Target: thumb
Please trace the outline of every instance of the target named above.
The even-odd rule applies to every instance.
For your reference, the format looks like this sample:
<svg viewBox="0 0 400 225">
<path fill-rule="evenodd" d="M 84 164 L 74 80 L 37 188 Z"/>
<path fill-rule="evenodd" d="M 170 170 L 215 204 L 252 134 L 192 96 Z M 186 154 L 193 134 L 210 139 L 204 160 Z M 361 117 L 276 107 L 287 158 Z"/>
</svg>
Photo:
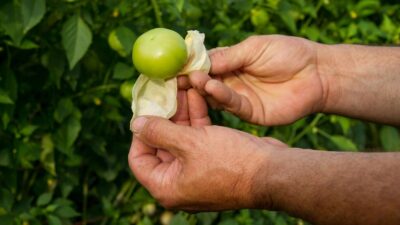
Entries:
<svg viewBox="0 0 400 225">
<path fill-rule="evenodd" d="M 228 47 L 221 47 L 213 49 L 209 51 L 209 55 L 211 62 L 211 74 L 221 74 L 237 70 L 250 64 L 251 62 L 251 56 L 255 54 L 252 52 L 252 48 L 249 48 L 251 44 L 250 38 L 249 38 L 235 45 Z"/>
<path fill-rule="evenodd" d="M 196 131 L 192 128 L 188 126 L 178 125 L 166 119 L 158 117 L 149 117 L 139 117 L 134 120 L 133 125 L 133 129 L 135 136 L 148 145 L 153 147 L 165 149 L 175 156 L 182 156 L 185 150 L 191 149 L 195 143 Z"/>
</svg>

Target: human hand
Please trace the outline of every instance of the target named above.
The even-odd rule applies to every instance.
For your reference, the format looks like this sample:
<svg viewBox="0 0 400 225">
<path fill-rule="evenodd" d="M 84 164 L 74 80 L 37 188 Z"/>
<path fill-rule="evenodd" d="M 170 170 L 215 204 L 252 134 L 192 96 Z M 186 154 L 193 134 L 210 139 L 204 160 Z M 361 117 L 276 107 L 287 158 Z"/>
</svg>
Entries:
<svg viewBox="0 0 400 225">
<path fill-rule="evenodd" d="M 203 98 L 193 88 L 186 91 L 180 90 L 178 96 L 179 107 L 176 115 L 172 118 L 173 122 L 164 119 L 153 117 L 140 117 L 134 121 L 135 134 L 129 155 L 129 164 L 131 169 L 136 177 L 162 205 L 168 208 L 176 208 L 191 211 L 218 210 L 244 208 L 253 208 L 268 205 L 268 195 L 259 183 L 264 181 L 265 177 L 257 175 L 268 159 L 269 152 L 288 147 L 282 143 L 272 138 L 259 138 L 246 133 L 227 128 L 215 126 L 210 126 L 210 121 L 207 115 L 207 107 Z"/>
<path fill-rule="evenodd" d="M 325 81 L 318 72 L 318 44 L 304 39 L 277 35 L 257 36 L 251 37 L 236 45 L 230 47 L 213 49 L 209 53 L 212 65 L 211 72 L 214 79 L 201 72 L 195 72 L 190 75 L 190 81 L 193 87 L 208 98 L 211 105 L 217 105 L 250 122 L 265 125 L 274 125 L 287 124 L 311 113 L 320 111 L 324 106 L 327 91 Z"/>
</svg>

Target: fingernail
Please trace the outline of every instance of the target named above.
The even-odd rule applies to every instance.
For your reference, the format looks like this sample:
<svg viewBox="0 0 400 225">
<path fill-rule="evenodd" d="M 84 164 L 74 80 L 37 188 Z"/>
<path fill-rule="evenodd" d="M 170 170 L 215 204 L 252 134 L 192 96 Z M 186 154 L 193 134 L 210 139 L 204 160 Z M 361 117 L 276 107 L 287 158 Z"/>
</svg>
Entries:
<svg viewBox="0 0 400 225">
<path fill-rule="evenodd" d="M 140 133 L 147 120 L 147 118 L 145 117 L 139 117 L 135 119 L 133 123 L 133 131 L 136 133 Z"/>
</svg>

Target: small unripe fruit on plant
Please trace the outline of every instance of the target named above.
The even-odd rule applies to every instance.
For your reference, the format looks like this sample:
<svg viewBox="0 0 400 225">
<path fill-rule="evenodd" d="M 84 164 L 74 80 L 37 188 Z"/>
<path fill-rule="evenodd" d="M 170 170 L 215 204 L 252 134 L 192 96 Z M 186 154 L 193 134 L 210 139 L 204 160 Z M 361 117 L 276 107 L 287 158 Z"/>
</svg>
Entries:
<svg viewBox="0 0 400 225">
<path fill-rule="evenodd" d="M 260 8 L 256 8 L 251 10 L 251 23 L 256 27 L 260 28 L 266 26 L 269 21 L 269 17 L 266 11 Z"/>
<path fill-rule="evenodd" d="M 186 44 L 183 38 L 177 32 L 163 28 L 156 28 L 146 32 L 139 36 L 133 46 L 132 55 L 133 63 L 139 72 L 153 79 L 167 79 L 176 76 L 179 71 L 183 68 L 187 60 L 187 53 Z"/>
<path fill-rule="evenodd" d="M 189 3 L 188 4 L 185 10 L 184 9 L 184 13 L 189 20 L 193 20 L 194 21 L 198 20 L 202 17 L 202 13 L 201 9 L 196 6 L 193 5 Z"/>
<path fill-rule="evenodd" d="M 166 211 L 162 213 L 160 217 L 160 221 L 162 225 L 169 225 L 174 215 L 172 212 Z"/>
<path fill-rule="evenodd" d="M 156 210 L 156 205 L 153 203 L 149 203 L 145 204 L 142 208 L 143 213 L 148 216 L 151 216 L 155 214 Z"/>
<path fill-rule="evenodd" d="M 124 50 L 124 48 L 122 44 L 118 38 L 116 32 L 116 30 L 114 30 L 109 34 L 108 38 L 108 42 L 110 47 L 114 50 L 118 52 L 123 52 Z"/>
<path fill-rule="evenodd" d="M 128 56 L 131 52 L 132 44 L 136 37 L 134 33 L 127 27 L 121 26 L 111 31 L 108 37 L 108 40 L 109 46 L 121 56 L 124 57 Z"/>
<path fill-rule="evenodd" d="M 134 85 L 134 81 L 125 81 L 125 82 L 121 84 L 120 89 L 120 93 L 122 97 L 130 102 L 132 101 L 132 89 Z"/>
</svg>

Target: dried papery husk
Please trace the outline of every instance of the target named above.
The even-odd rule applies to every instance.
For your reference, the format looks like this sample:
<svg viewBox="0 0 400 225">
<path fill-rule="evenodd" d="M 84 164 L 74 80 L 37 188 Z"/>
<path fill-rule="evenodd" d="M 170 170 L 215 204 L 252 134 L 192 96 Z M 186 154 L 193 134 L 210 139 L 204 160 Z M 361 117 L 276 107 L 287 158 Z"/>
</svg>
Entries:
<svg viewBox="0 0 400 225">
<path fill-rule="evenodd" d="M 178 75 L 186 75 L 194 71 L 199 71 L 199 70 L 207 73 L 209 72 L 211 67 L 211 63 L 205 47 L 204 44 L 205 35 L 202 33 L 197 32 L 199 31 L 188 31 L 188 33 L 185 39 L 186 47 L 187 45 L 188 60 L 184 67 Z"/>
<path fill-rule="evenodd" d="M 132 91 L 132 106 L 131 106 L 133 114 L 130 125 L 132 131 L 132 123 L 135 118 L 146 115 L 163 117 L 169 119 L 176 113 L 177 107 L 177 79 L 176 77 L 166 80 L 154 80 L 142 74 L 141 74 L 136 81 Z M 194 71 L 203 71 L 207 73 L 209 72 L 211 65 L 204 43 L 205 35 L 196 31 L 189 31 L 185 38 L 185 42 L 187 46 L 188 56 L 187 62 L 182 70 L 176 75 L 186 75 Z"/>
</svg>

